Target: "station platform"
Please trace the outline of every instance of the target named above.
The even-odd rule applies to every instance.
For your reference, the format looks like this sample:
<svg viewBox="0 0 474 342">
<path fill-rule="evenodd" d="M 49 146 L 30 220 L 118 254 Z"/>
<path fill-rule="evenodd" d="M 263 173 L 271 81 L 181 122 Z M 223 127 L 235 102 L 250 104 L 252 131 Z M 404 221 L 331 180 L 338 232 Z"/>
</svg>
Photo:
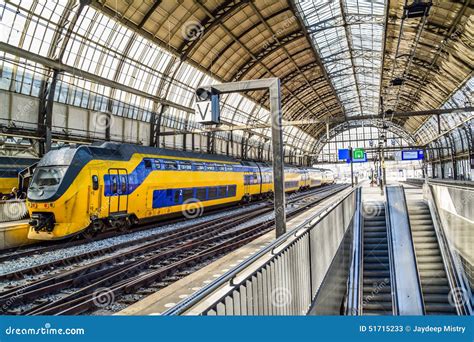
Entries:
<svg viewBox="0 0 474 342">
<path fill-rule="evenodd" d="M 36 241 L 27 239 L 28 231 L 29 227 L 27 219 L 18 221 L 4 222 L 0 223 L 0 250 L 17 247 L 34 243 L 38 241 Z"/>
<path fill-rule="evenodd" d="M 275 240 L 275 232 L 271 231 L 263 236 L 215 261 L 199 270 L 179 280 L 157 292 L 148 296 L 136 303 L 115 314 L 118 315 L 159 315 L 163 312 L 172 307 L 204 286 L 210 283 L 215 279 L 257 253 L 262 249 Z M 287 231 L 293 230 L 328 206 L 337 198 L 343 197 L 351 191 L 350 187 L 323 201 L 303 213 L 292 218 L 287 221 Z"/>
</svg>

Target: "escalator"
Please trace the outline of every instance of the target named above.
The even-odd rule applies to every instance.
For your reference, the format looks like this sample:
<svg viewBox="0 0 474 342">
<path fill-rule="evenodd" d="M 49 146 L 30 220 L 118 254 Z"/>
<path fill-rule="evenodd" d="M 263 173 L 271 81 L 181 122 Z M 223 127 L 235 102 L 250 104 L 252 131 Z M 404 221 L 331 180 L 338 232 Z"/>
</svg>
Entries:
<svg viewBox="0 0 474 342">
<path fill-rule="evenodd" d="M 387 224 L 385 214 L 385 207 L 383 202 L 365 202 L 363 205 L 363 214 L 364 218 L 362 236 L 363 241 L 362 276 L 363 285 L 362 296 L 362 315 L 393 315 L 391 291 L 390 270 L 387 231 Z"/>
<path fill-rule="evenodd" d="M 428 205 L 422 201 L 414 201 L 408 203 L 408 211 L 415 252 L 424 303 L 425 311 L 427 315 L 457 315 L 456 307 L 450 303 L 450 287 L 435 230 Z"/>
</svg>

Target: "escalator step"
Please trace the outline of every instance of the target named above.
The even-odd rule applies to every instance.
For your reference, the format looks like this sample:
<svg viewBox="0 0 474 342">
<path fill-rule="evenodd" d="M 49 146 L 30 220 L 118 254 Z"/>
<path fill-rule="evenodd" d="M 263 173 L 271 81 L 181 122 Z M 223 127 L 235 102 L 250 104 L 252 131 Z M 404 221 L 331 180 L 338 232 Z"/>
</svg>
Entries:
<svg viewBox="0 0 474 342">
<path fill-rule="evenodd" d="M 423 297 L 425 301 L 425 303 L 434 304 L 444 304 L 449 303 L 449 293 L 447 294 L 433 294 L 429 293 L 431 294 L 424 294 Z"/>
<path fill-rule="evenodd" d="M 376 263 L 365 263 L 364 261 L 364 270 L 389 270 L 389 268 L 388 264 Z"/>
<path fill-rule="evenodd" d="M 449 313 L 456 314 L 456 308 L 450 304 L 449 303 L 445 304 L 435 303 L 434 304 L 430 303 L 425 303 L 425 309 L 428 314 L 431 312 L 442 313 L 447 314 L 445 313 Z"/>
<path fill-rule="evenodd" d="M 364 242 L 366 242 L 365 239 L 375 238 L 379 238 L 382 237 L 386 238 L 387 236 L 385 233 L 385 229 L 381 229 L 377 230 L 373 229 L 375 230 L 370 230 L 365 232 L 363 236 L 364 236 Z"/>
<path fill-rule="evenodd" d="M 438 294 L 449 295 L 450 291 L 450 290 L 449 286 L 443 286 L 431 285 L 427 285 L 425 284 L 422 289 L 424 294 Z"/>
<path fill-rule="evenodd" d="M 423 277 L 425 278 L 420 277 L 422 287 L 433 285 L 434 286 L 449 286 L 449 283 L 447 279 L 446 278 L 442 279 L 444 278 L 433 277 L 435 278 Z"/>
<path fill-rule="evenodd" d="M 437 240 L 436 236 L 430 237 L 425 236 L 423 237 L 413 237 L 413 241 L 416 243 L 433 243 L 437 244 Z"/>
<path fill-rule="evenodd" d="M 429 279 L 446 278 L 446 272 L 443 270 L 445 269 L 429 270 L 431 269 L 424 270 L 426 269 L 420 269 L 419 272 L 421 277 L 423 277 Z"/>
<path fill-rule="evenodd" d="M 370 258 L 370 257 L 365 258 L 364 263 L 364 265 L 379 264 L 383 264 L 388 265 L 389 260 L 388 256 L 376 256 L 378 257 L 374 257 Z"/>
<path fill-rule="evenodd" d="M 420 266 L 420 264 L 429 263 L 442 263 L 442 258 L 440 254 L 436 255 L 428 256 L 421 256 L 417 257 L 417 261 Z"/>
<path fill-rule="evenodd" d="M 424 242 L 420 243 L 417 243 L 418 250 L 419 249 L 427 249 L 431 250 L 435 249 L 439 250 L 438 244 L 435 242 L 436 243 L 428 242 Z"/>
<path fill-rule="evenodd" d="M 391 284 L 390 280 L 388 277 L 380 278 L 365 278 L 364 276 L 363 283 L 364 288 L 367 287 L 373 287 L 371 288 L 377 287 L 381 287 L 390 286 Z"/>
<path fill-rule="evenodd" d="M 417 250 L 415 247 L 415 252 L 417 257 L 419 256 L 423 257 L 434 256 L 438 256 L 440 255 L 440 251 L 437 249 L 432 249 L 426 250 L 428 249 L 421 250 Z"/>
<path fill-rule="evenodd" d="M 413 237 L 416 238 L 421 237 L 419 238 L 426 237 L 436 237 L 436 233 L 433 231 L 417 231 L 413 229 L 412 234 Z"/>
<path fill-rule="evenodd" d="M 362 299 L 363 302 L 365 303 L 374 302 L 372 303 L 385 302 L 391 302 L 392 298 L 390 293 L 381 293 L 376 290 L 374 290 L 363 294 Z"/>
<path fill-rule="evenodd" d="M 363 303 L 363 311 L 368 310 L 381 311 L 385 311 L 392 312 L 392 305 L 391 301 L 386 301 L 388 302 L 381 301 L 383 302 L 373 302 Z"/>
<path fill-rule="evenodd" d="M 440 271 L 444 271 L 444 266 L 442 262 L 418 262 L 418 265 L 419 269 L 424 271 L 425 270 Z"/>
<path fill-rule="evenodd" d="M 369 293 L 376 293 L 374 292 L 383 293 L 389 293 L 390 295 L 391 291 L 390 285 L 389 283 L 382 282 L 375 286 L 376 287 L 372 286 L 364 285 L 363 288 L 363 292 L 364 294 Z"/>
</svg>

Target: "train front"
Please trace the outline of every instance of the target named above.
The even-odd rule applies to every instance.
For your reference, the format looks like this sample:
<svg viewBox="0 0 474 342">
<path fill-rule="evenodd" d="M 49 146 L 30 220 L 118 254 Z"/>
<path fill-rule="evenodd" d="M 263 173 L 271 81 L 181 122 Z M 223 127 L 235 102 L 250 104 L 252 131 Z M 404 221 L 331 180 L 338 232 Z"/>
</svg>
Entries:
<svg viewBox="0 0 474 342">
<path fill-rule="evenodd" d="M 28 190 L 27 199 L 27 205 L 30 216 L 30 227 L 28 235 L 28 239 L 45 240 L 61 239 L 83 229 L 88 223 L 88 217 L 76 217 L 77 213 L 87 213 L 87 195 L 81 183 L 79 175 L 84 166 L 91 158 L 86 147 L 66 147 L 56 150 L 50 151 L 41 159 L 36 168 Z"/>
</svg>

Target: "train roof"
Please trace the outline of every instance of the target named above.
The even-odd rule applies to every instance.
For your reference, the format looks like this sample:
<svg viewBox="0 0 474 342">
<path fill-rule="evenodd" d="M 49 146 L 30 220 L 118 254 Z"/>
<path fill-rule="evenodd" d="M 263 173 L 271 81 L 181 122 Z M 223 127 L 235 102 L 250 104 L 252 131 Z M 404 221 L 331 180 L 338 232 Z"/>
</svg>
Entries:
<svg viewBox="0 0 474 342">
<path fill-rule="evenodd" d="M 92 159 L 105 160 L 112 160 L 127 161 L 131 159 L 132 155 L 136 153 L 160 156 L 161 157 L 171 157 L 198 160 L 198 159 L 207 160 L 218 162 L 237 163 L 241 163 L 237 160 L 227 156 L 180 151 L 135 145 L 104 142 L 102 143 L 95 143 L 91 145 L 85 145 L 64 147 L 48 152 L 40 161 L 38 166 L 65 165 L 70 165 L 74 159 L 76 163 L 83 165 Z"/>
<path fill-rule="evenodd" d="M 193 152 L 172 150 L 147 146 L 143 146 L 128 144 L 123 144 L 107 142 L 100 143 L 95 143 L 89 146 L 88 149 L 94 158 L 102 159 L 108 156 L 113 156 L 113 159 L 125 160 L 129 160 L 134 153 L 149 154 L 170 157 L 210 160 L 218 162 L 231 162 L 236 163 L 240 162 L 236 159 L 228 156 Z"/>
<path fill-rule="evenodd" d="M 12 157 L 0 157 L 0 167 L 5 168 L 25 168 L 38 162 L 39 160 L 40 159 L 32 158 Z"/>
</svg>

